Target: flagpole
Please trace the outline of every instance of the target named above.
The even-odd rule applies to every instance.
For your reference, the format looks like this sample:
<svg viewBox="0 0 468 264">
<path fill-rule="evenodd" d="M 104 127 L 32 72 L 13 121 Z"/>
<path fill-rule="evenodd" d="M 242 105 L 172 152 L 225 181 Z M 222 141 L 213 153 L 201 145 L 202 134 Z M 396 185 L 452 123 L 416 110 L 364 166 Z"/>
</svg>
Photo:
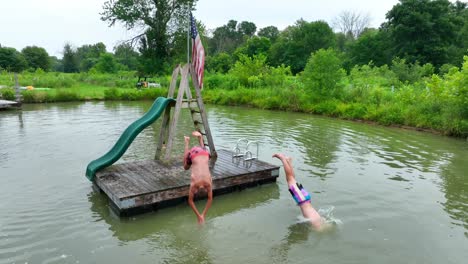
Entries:
<svg viewBox="0 0 468 264">
<path fill-rule="evenodd" d="M 187 64 L 189 64 L 190 54 L 189 56 L 190 44 L 189 40 L 190 38 L 191 22 L 191 17 L 190 7 L 188 7 L 189 14 L 190 16 L 188 16 L 188 23 L 187 40 Z"/>
</svg>

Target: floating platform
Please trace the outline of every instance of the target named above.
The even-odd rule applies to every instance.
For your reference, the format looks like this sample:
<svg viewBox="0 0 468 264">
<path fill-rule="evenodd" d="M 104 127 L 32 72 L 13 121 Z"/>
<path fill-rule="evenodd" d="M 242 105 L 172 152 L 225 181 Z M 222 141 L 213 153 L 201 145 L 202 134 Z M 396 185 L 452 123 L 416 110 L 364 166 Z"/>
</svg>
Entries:
<svg viewBox="0 0 468 264">
<path fill-rule="evenodd" d="M 21 103 L 14 101 L 4 100 L 0 100 L 0 109 L 5 109 L 13 107 L 20 107 L 21 105 Z"/>
<path fill-rule="evenodd" d="M 121 216 L 127 216 L 154 210 L 183 202 L 187 200 L 190 181 L 190 170 L 184 171 L 182 161 L 170 164 L 166 164 L 157 160 L 146 160 L 126 163 L 116 164 L 97 172 L 94 185 L 107 195 L 117 214 Z M 226 150 L 217 150 L 218 158 L 210 162 L 210 169 L 213 181 L 213 195 L 217 195 L 270 182 L 275 182 L 279 174 L 279 167 L 256 159 L 244 162 L 243 158 L 233 158 L 233 152 Z"/>
</svg>

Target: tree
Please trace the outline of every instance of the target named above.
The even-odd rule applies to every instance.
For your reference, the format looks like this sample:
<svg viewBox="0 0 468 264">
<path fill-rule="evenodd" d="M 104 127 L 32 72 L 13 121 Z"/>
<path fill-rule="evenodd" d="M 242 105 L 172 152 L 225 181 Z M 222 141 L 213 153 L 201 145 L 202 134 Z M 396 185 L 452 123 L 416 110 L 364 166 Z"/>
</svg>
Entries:
<svg viewBox="0 0 468 264">
<path fill-rule="evenodd" d="M 207 71 L 210 71 L 222 73 L 227 73 L 230 69 L 232 64 L 232 60 L 230 55 L 226 53 L 222 52 L 224 53 L 219 53 L 213 56 L 208 56 L 206 59 L 206 64 L 205 66 Z"/>
<path fill-rule="evenodd" d="M 401 0 L 385 15 L 388 21 L 381 26 L 389 31 L 393 46 L 393 57 L 399 57 L 413 63 L 417 61 L 423 64 L 427 63 L 431 63 L 438 68 L 449 61 L 449 47 L 457 37 L 456 14 L 454 7 L 448 0 Z"/>
<path fill-rule="evenodd" d="M 47 51 L 43 48 L 35 46 L 28 46 L 24 48 L 23 48 L 21 52 L 26 60 L 27 62 L 28 67 L 33 69 L 35 70 L 39 68 L 40 68 L 45 71 L 49 71 L 51 64 Z"/>
<path fill-rule="evenodd" d="M 63 70 L 65 73 L 69 73 L 78 72 L 79 70 L 77 57 L 76 52 L 68 42 L 64 46 L 63 53 L 63 57 L 62 61 L 63 65 Z"/>
<path fill-rule="evenodd" d="M 137 70 L 138 66 L 138 63 L 139 53 L 135 51 L 129 43 L 124 43 L 119 45 L 114 48 L 114 56 L 118 63 L 119 63 L 126 66 L 129 70 Z"/>
<path fill-rule="evenodd" d="M 307 22 L 303 20 L 298 20 L 294 26 L 291 26 L 282 31 L 279 38 L 271 47 L 268 59 L 271 65 L 278 66 L 283 64 L 291 67 L 291 71 L 295 74 L 303 70 L 307 62 L 307 57 L 303 54 L 309 54 L 322 48 L 326 49 L 335 46 L 335 34 L 326 22 L 323 21 Z"/>
<path fill-rule="evenodd" d="M 16 72 L 20 72 L 27 68 L 27 62 L 22 54 L 15 49 L 13 48 L 5 47 L 1 47 L 0 45 L 0 68 L 6 70 Z"/>
<path fill-rule="evenodd" d="M 222 52 L 226 52 L 230 53 L 232 52 L 246 41 L 252 37 L 253 37 L 256 31 L 256 26 L 254 23 L 246 21 L 239 23 L 235 20 L 229 20 L 227 24 L 217 28 L 213 32 L 213 36 L 209 42 L 209 49 L 213 55 L 214 54 Z"/>
<path fill-rule="evenodd" d="M 333 27 L 337 29 L 341 32 L 346 35 L 351 35 L 355 40 L 363 32 L 365 28 L 369 27 L 371 19 L 369 14 L 358 13 L 353 11 L 342 11 L 332 22 Z"/>
<path fill-rule="evenodd" d="M 277 27 L 273 26 L 269 26 L 259 30 L 258 35 L 260 37 L 264 37 L 270 39 L 271 42 L 275 42 L 279 35 L 279 31 Z"/>
<path fill-rule="evenodd" d="M 227 53 L 233 52 L 238 45 L 239 39 L 237 29 L 237 21 L 233 20 L 229 20 L 227 24 L 217 28 L 213 32 L 213 36 L 210 41 L 210 49 L 212 54 L 224 52 L 229 52 Z"/>
<path fill-rule="evenodd" d="M 102 73 L 116 73 L 118 70 L 120 66 L 119 65 L 116 61 L 114 57 L 111 53 L 102 53 L 98 61 L 94 67 L 93 68 Z"/>
<path fill-rule="evenodd" d="M 101 42 L 91 45 L 87 44 L 77 48 L 76 52 L 77 62 L 79 66 L 79 68 L 81 72 L 85 72 L 92 68 L 98 61 L 100 57 L 100 55 L 107 52 L 105 44 Z"/>
<path fill-rule="evenodd" d="M 347 55 L 349 60 L 349 67 L 356 65 L 365 65 L 372 61 L 373 65 L 380 66 L 391 63 L 392 55 L 390 52 L 391 48 L 390 44 L 390 40 L 388 34 L 385 30 L 372 29 L 368 29 L 360 35 L 358 39 L 348 45 L 347 51 Z"/>
<path fill-rule="evenodd" d="M 49 60 L 51 64 L 51 67 L 50 67 L 52 71 L 60 72 L 64 72 L 62 60 L 57 58 L 56 56 L 51 56 L 50 55 Z"/>
<path fill-rule="evenodd" d="M 239 25 L 238 27 L 238 31 L 240 35 L 247 37 L 253 37 L 256 31 L 256 26 L 254 23 L 246 21 L 242 21 Z"/>
<path fill-rule="evenodd" d="M 271 43 L 269 39 L 264 37 L 256 37 L 256 36 L 247 40 L 247 42 L 243 45 L 236 49 L 234 53 L 234 57 L 235 59 L 239 59 L 241 54 L 248 55 L 246 56 L 253 57 L 254 55 L 258 55 L 262 54 L 266 57 L 271 46 Z"/>
<path fill-rule="evenodd" d="M 302 81 L 304 82 L 306 89 L 310 89 L 313 93 L 313 97 L 316 99 L 334 97 L 340 97 L 341 87 L 340 82 L 345 75 L 345 71 L 341 67 L 341 59 L 338 53 L 332 49 L 321 49 L 311 55 L 304 70 L 302 77 Z"/>
<path fill-rule="evenodd" d="M 186 25 L 188 14 L 187 12 L 192 10 L 196 0 L 141 0 L 137 1 L 121 0 L 109 0 L 104 3 L 101 15 L 101 20 L 109 22 L 109 26 L 113 26 L 117 22 L 122 22 L 128 30 L 137 27 L 143 27 L 145 31 L 143 34 L 137 36 L 131 40 L 131 45 L 135 40 L 140 41 L 140 51 L 145 62 L 151 64 L 143 69 L 152 72 L 162 72 L 169 56 L 168 46 L 171 39 L 171 33 L 176 31 L 176 28 Z"/>
</svg>

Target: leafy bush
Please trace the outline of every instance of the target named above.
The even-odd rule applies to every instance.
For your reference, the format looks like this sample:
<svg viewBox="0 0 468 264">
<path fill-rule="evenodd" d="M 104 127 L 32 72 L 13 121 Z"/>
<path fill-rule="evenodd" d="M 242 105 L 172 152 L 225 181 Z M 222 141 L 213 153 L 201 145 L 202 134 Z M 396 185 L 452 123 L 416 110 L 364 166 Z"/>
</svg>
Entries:
<svg viewBox="0 0 468 264">
<path fill-rule="evenodd" d="M 15 90 L 10 88 L 2 88 L 4 89 L 0 89 L 0 97 L 4 99 L 4 100 L 8 100 L 12 101 L 16 99 L 15 92 Z"/>
<path fill-rule="evenodd" d="M 104 91 L 104 99 L 107 100 L 116 100 L 120 99 L 120 95 L 119 90 L 115 88 L 111 88 Z"/>
<path fill-rule="evenodd" d="M 321 49 L 311 55 L 302 74 L 302 80 L 307 90 L 313 93 L 315 100 L 319 100 L 321 98 L 338 98 L 341 93 L 341 86 L 340 84 L 345 75 L 345 71 L 341 67 L 342 64 L 337 52 L 332 49 Z"/>
<path fill-rule="evenodd" d="M 57 90 L 54 101 L 66 102 L 69 101 L 77 101 L 81 98 L 79 96 L 76 92 L 64 89 L 61 89 Z"/>
</svg>

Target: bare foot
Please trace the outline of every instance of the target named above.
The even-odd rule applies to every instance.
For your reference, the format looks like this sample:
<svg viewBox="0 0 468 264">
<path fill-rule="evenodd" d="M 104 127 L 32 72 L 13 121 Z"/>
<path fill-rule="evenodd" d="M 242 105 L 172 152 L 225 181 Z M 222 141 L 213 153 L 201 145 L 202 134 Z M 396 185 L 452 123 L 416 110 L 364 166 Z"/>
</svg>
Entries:
<svg viewBox="0 0 468 264">
<path fill-rule="evenodd" d="M 194 137 L 200 137 L 203 135 L 201 133 L 197 131 L 193 131 L 192 134 Z"/>
<path fill-rule="evenodd" d="M 286 158 L 284 154 L 280 153 L 275 153 L 277 154 L 273 154 L 272 157 L 277 158 L 281 160 Z"/>
</svg>

